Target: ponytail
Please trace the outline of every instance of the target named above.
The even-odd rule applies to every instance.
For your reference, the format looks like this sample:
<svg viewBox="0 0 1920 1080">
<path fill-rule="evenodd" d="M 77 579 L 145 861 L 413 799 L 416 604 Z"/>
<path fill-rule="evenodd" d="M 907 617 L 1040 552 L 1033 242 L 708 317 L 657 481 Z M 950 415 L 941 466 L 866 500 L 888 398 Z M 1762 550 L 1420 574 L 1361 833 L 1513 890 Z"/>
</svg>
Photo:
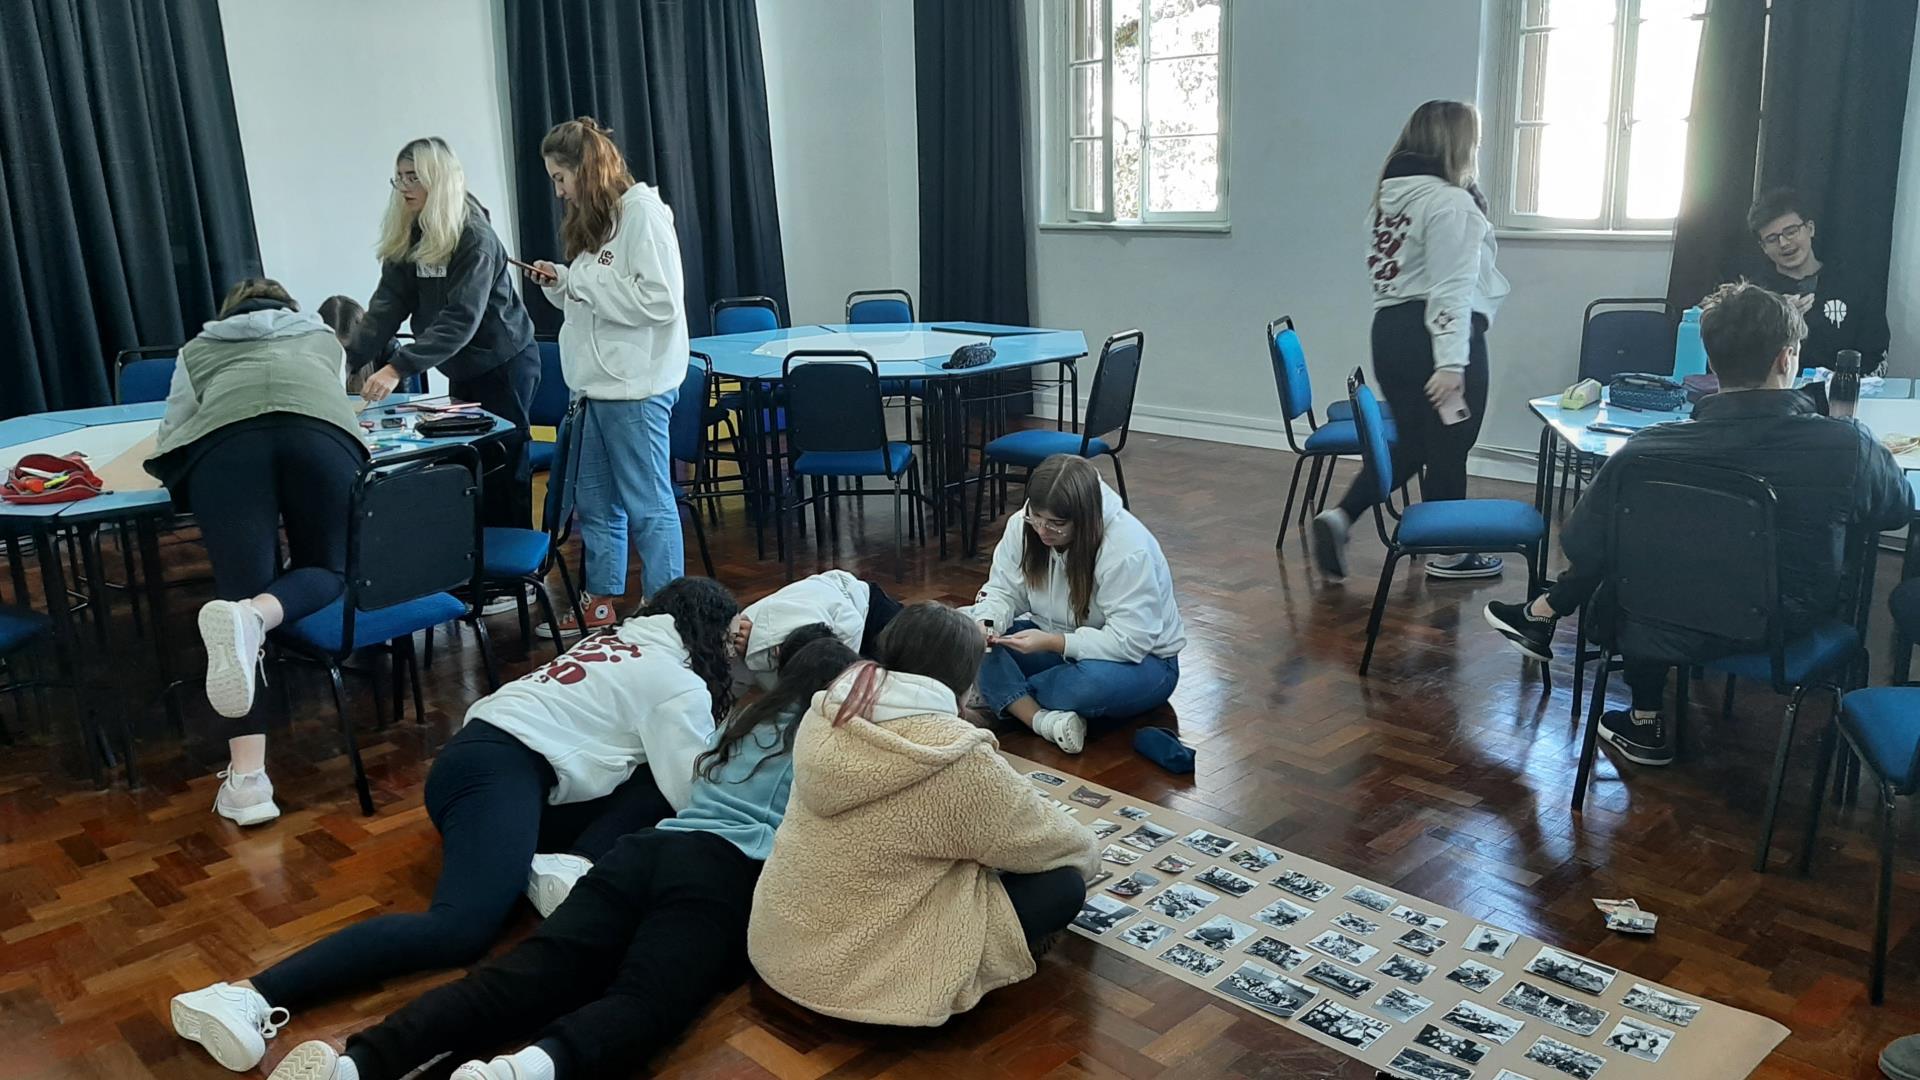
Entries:
<svg viewBox="0 0 1920 1080">
<path fill-rule="evenodd" d="M 566 208 L 560 231 L 565 258 L 570 261 L 582 252 L 598 248 L 610 240 L 618 224 L 621 197 L 636 183 L 612 136 L 612 131 L 590 116 L 583 116 L 555 125 L 542 140 L 540 154 L 575 172 L 574 193 Z"/>
<path fill-rule="evenodd" d="M 832 727 L 843 727 L 849 720 L 858 718 L 871 720 L 873 709 L 878 699 L 888 671 L 872 660 L 863 660 L 848 669 L 843 678 L 849 675 L 853 678 L 851 686 L 831 719 Z"/>
</svg>

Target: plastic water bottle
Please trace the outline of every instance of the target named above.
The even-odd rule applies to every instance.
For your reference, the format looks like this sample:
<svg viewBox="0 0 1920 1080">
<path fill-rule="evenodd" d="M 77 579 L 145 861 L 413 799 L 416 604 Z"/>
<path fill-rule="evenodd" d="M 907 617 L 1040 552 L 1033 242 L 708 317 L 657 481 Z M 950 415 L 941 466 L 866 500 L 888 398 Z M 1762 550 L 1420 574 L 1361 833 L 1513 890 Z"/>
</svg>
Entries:
<svg viewBox="0 0 1920 1080">
<path fill-rule="evenodd" d="M 1847 349 L 1836 352 L 1833 374 L 1828 385 L 1829 415 L 1836 418 L 1851 418 L 1855 413 L 1861 387 L 1861 354 L 1856 350 Z"/>
<path fill-rule="evenodd" d="M 1681 381 L 1689 375 L 1705 374 L 1708 370 L 1707 357 L 1701 337 L 1700 323 L 1702 311 L 1698 306 L 1686 309 L 1677 330 L 1673 372 L 1672 377 Z"/>
</svg>

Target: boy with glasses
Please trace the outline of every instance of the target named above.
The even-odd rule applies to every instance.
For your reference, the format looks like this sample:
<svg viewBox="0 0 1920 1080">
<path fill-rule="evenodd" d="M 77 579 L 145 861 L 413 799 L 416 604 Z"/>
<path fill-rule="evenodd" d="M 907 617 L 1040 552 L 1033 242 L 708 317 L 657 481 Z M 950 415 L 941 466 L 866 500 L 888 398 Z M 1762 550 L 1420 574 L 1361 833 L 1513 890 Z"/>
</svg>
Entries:
<svg viewBox="0 0 1920 1080">
<path fill-rule="evenodd" d="M 1747 224 L 1770 264 L 1767 270 L 1755 276 L 1755 282 L 1785 297 L 1804 319 L 1808 332 L 1801 351 L 1802 368 L 1833 367 L 1837 351 L 1851 349 L 1860 352 L 1862 374 L 1882 373 L 1890 335 L 1882 290 L 1872 292 L 1835 262 L 1822 260 L 1815 253 L 1816 222 L 1804 214 L 1804 202 L 1796 191 L 1782 187 L 1763 194 L 1747 214 Z"/>
</svg>

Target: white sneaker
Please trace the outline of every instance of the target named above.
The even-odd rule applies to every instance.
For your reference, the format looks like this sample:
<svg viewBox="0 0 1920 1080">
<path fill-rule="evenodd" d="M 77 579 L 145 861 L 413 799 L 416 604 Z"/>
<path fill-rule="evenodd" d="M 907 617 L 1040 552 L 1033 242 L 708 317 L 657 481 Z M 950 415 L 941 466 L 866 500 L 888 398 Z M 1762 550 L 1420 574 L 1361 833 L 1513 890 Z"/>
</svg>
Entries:
<svg viewBox="0 0 1920 1080">
<path fill-rule="evenodd" d="M 359 1080 L 357 1066 L 328 1043 L 318 1040 L 311 1040 L 298 1045 L 281 1060 L 270 1075 L 269 1080 Z"/>
<path fill-rule="evenodd" d="M 226 718 L 242 718 L 249 714 L 254 700 L 256 669 L 264 650 L 265 632 L 262 617 L 249 602 L 214 600 L 204 605 L 198 614 L 198 626 L 208 658 L 206 689 L 209 700 L 216 712 Z"/>
<path fill-rule="evenodd" d="M 580 856 L 569 854 L 535 854 L 531 861 L 526 896 L 543 919 L 550 916 L 570 894 L 577 881 L 592 869 L 592 862 Z"/>
<path fill-rule="evenodd" d="M 512 1055 L 496 1057 L 489 1062 L 482 1062 L 477 1059 L 468 1061 L 450 1074 L 449 1080 L 555 1080 L 556 1070 L 550 1056 L 536 1047 L 528 1047 Z"/>
<path fill-rule="evenodd" d="M 230 768 L 217 774 L 223 781 L 216 794 L 214 810 L 217 814 L 243 826 L 265 823 L 278 817 L 281 812 L 273 800 L 273 787 L 264 770 L 238 774 Z"/>
<path fill-rule="evenodd" d="M 236 1072 L 252 1070 L 265 1054 L 265 1040 L 274 1037 L 290 1018 L 288 1010 L 270 1006 L 262 996 L 250 988 L 218 982 L 205 988 L 176 995 L 171 999 L 170 1010 L 174 1031 L 183 1038 L 200 1044 L 223 1067 Z"/>
<path fill-rule="evenodd" d="M 1049 742 L 1068 754 L 1078 754 L 1083 750 L 1087 729 L 1086 720 L 1073 711 L 1043 709 L 1036 712 L 1033 723 L 1034 730 Z"/>
<path fill-rule="evenodd" d="M 1348 571 L 1347 547 L 1351 521 L 1343 510 L 1337 507 L 1316 515 L 1311 522 L 1311 541 L 1314 557 L 1322 572 L 1330 577 L 1344 578 Z"/>
<path fill-rule="evenodd" d="M 482 606 L 479 613 L 483 617 L 490 617 L 511 612 L 516 612 L 518 608 L 518 601 L 514 595 L 506 594 L 495 598 Z M 529 604 L 537 603 L 533 588 L 529 585 L 525 590 L 524 594 Z"/>
</svg>

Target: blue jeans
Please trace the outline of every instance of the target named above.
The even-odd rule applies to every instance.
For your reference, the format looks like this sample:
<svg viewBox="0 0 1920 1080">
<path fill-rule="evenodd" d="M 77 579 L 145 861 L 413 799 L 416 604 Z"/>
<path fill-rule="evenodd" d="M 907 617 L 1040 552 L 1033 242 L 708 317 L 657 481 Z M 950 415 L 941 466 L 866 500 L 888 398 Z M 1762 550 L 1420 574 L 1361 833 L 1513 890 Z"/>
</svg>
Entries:
<svg viewBox="0 0 1920 1080">
<path fill-rule="evenodd" d="M 650 597 L 684 572 L 684 542 L 673 483 L 669 431 L 672 410 L 678 395 L 677 389 L 643 400 L 587 400 L 585 404 L 572 497 L 586 555 L 586 592 L 597 597 L 622 597 L 626 590 L 628 538 L 642 561 L 642 595 Z"/>
<path fill-rule="evenodd" d="M 985 656 L 977 681 L 981 698 L 995 714 L 1004 713 L 1010 703 L 1029 695 L 1044 709 L 1072 711 L 1087 719 L 1134 716 L 1156 709 L 1168 701 L 1178 682 L 1178 657 L 1149 656 L 1135 663 L 1100 660 L 1070 661 L 1056 652 L 1025 654 L 997 646 Z M 1031 621 L 1016 621 L 1004 634 L 1037 628 Z"/>
</svg>

